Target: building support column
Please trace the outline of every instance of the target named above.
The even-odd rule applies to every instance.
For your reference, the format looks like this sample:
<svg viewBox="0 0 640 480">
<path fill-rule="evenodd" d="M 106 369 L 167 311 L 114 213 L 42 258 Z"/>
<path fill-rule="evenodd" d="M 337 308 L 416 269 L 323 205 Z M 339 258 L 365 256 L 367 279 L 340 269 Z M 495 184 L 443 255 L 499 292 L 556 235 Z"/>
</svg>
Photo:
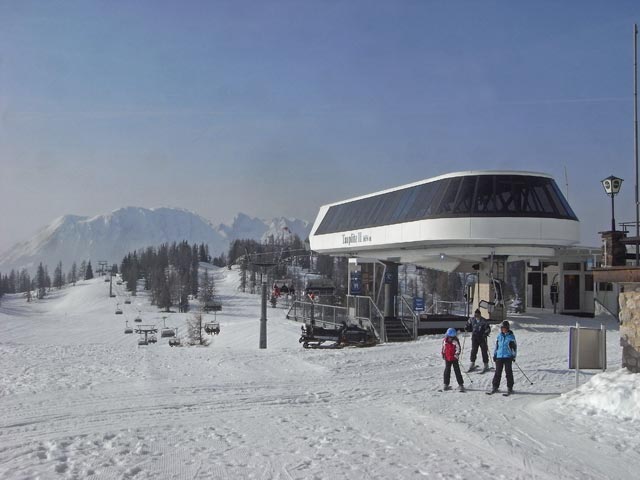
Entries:
<svg viewBox="0 0 640 480">
<path fill-rule="evenodd" d="M 385 278 L 383 279 L 384 289 L 384 312 L 383 312 L 385 319 L 395 317 L 395 299 L 398 293 L 398 264 L 391 262 L 384 262 L 385 266 Z"/>
</svg>

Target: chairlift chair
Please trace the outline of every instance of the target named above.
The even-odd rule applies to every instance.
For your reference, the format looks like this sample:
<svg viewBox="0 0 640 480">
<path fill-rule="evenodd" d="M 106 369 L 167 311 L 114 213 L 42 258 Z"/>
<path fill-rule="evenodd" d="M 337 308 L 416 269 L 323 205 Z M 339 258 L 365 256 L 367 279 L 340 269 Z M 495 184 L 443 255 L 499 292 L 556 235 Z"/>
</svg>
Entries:
<svg viewBox="0 0 640 480">
<path fill-rule="evenodd" d="M 213 321 L 215 322 L 209 322 L 205 323 L 204 328 L 205 332 L 210 335 L 214 334 L 216 335 L 220 333 L 220 326 L 218 321 Z"/>
<path fill-rule="evenodd" d="M 163 328 L 161 331 L 161 338 L 164 338 L 175 337 L 175 330 L 172 328 L 170 328 L 166 327 L 168 328 Z"/>
<path fill-rule="evenodd" d="M 134 318 L 134 322 L 139 323 L 143 322 L 142 321 L 140 314 L 137 314 L 139 315 Z"/>
<path fill-rule="evenodd" d="M 115 312 L 116 315 L 123 314 L 123 311 L 120 309 L 119 304 L 117 304 Z"/>
<path fill-rule="evenodd" d="M 144 345 L 148 345 L 147 339 L 146 341 L 144 338 L 140 338 L 138 341 L 138 345 L 140 346 Z"/>
<path fill-rule="evenodd" d="M 128 326 L 128 322 L 126 322 L 126 324 L 124 332 L 126 334 L 131 334 L 133 333 L 133 329 L 132 328 Z"/>
<path fill-rule="evenodd" d="M 130 298 L 126 298 L 124 302 L 126 304 L 131 304 L 131 300 Z"/>
<path fill-rule="evenodd" d="M 150 335 L 148 341 L 148 343 L 157 343 L 157 337 L 154 335 Z"/>
<path fill-rule="evenodd" d="M 172 347 L 176 346 L 180 346 L 181 345 L 181 341 L 180 338 L 171 338 L 168 343 L 170 344 L 168 345 Z"/>
</svg>

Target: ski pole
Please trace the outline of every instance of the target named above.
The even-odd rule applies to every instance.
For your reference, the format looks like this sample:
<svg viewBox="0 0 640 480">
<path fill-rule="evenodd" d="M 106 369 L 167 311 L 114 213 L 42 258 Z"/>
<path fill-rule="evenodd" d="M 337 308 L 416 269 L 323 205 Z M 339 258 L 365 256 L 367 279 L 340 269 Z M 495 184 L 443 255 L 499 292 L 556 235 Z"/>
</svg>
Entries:
<svg viewBox="0 0 640 480">
<path fill-rule="evenodd" d="M 466 369 L 466 368 L 463 367 L 462 364 L 459 364 L 459 365 L 461 369 L 465 374 L 467 376 L 470 383 L 473 383 L 473 381 L 470 376 Z"/>
<path fill-rule="evenodd" d="M 463 336 L 463 342 L 461 350 L 460 356 L 463 356 L 464 350 L 467 334 L 466 330 L 465 329 Z"/>
<path fill-rule="evenodd" d="M 517 363 L 515 359 L 514 358 L 514 363 L 515 363 L 517 367 L 524 376 L 530 383 L 532 385 L 534 384 L 528 377 Z"/>
</svg>

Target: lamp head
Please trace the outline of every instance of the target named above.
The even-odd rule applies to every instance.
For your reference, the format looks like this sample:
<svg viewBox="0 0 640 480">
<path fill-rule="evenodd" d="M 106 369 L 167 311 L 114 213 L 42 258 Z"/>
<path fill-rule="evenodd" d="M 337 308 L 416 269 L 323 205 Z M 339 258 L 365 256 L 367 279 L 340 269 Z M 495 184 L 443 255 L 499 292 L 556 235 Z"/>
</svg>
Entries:
<svg viewBox="0 0 640 480">
<path fill-rule="evenodd" d="M 623 180 L 623 179 L 611 175 L 601 181 L 606 193 L 611 196 L 614 196 L 619 193 Z"/>
</svg>

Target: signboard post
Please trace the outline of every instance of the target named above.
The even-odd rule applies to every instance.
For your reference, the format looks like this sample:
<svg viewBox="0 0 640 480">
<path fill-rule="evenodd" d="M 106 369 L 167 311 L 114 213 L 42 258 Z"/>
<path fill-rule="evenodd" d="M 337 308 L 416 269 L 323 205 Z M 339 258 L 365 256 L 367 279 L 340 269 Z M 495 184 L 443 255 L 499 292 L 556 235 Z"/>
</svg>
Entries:
<svg viewBox="0 0 640 480">
<path fill-rule="evenodd" d="M 579 322 L 576 322 L 576 326 L 570 328 L 569 347 L 569 369 L 576 369 L 576 389 L 579 385 L 579 373 L 580 369 L 597 369 L 606 370 L 606 331 L 603 324 L 600 329 L 594 328 L 581 328 Z"/>
</svg>

